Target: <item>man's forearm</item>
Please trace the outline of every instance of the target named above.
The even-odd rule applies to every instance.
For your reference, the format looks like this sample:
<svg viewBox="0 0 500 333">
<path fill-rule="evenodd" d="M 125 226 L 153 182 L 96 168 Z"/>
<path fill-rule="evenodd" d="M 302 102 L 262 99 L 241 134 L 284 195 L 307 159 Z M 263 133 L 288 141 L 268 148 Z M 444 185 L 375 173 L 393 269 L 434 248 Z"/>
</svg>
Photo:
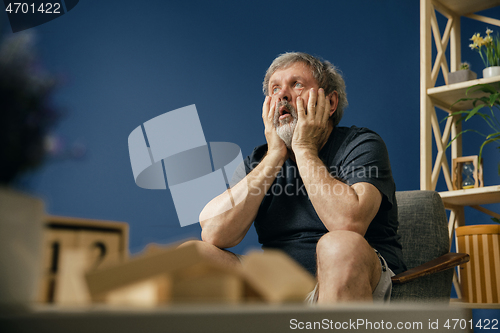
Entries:
<svg viewBox="0 0 500 333">
<path fill-rule="evenodd" d="M 346 184 L 330 175 L 328 169 L 320 159 L 317 154 L 307 151 L 296 153 L 295 157 L 298 168 L 309 197 L 317 214 L 328 230 L 348 230 L 357 232 L 364 236 L 367 227 L 373 216 L 364 211 L 360 200 L 359 191 L 362 187 L 356 189 Z"/>
<path fill-rule="evenodd" d="M 208 203 L 200 215 L 200 223 L 202 227 L 202 239 L 212 244 L 221 248 L 231 247 L 237 245 L 243 238 L 249 229 L 256 216 L 261 203 L 265 195 L 274 181 L 286 158 L 277 154 L 267 154 L 262 160 L 259 165 L 237 184 Z"/>
</svg>

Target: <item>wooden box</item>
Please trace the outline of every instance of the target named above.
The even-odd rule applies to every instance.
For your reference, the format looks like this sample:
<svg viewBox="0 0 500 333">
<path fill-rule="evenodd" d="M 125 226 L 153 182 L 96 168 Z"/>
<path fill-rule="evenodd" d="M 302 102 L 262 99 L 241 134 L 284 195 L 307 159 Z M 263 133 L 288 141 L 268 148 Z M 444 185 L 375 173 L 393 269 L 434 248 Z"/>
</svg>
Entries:
<svg viewBox="0 0 500 333">
<path fill-rule="evenodd" d="M 83 265 L 82 269 L 87 270 L 105 266 L 112 263 L 125 261 L 128 257 L 128 224 L 123 222 L 117 222 L 57 216 L 47 216 L 44 227 L 42 276 L 38 299 L 42 302 L 59 302 L 57 289 L 63 263 L 62 259 L 65 254 L 75 253 L 77 251 L 85 256 L 85 263 L 75 263 L 78 265 Z"/>
</svg>

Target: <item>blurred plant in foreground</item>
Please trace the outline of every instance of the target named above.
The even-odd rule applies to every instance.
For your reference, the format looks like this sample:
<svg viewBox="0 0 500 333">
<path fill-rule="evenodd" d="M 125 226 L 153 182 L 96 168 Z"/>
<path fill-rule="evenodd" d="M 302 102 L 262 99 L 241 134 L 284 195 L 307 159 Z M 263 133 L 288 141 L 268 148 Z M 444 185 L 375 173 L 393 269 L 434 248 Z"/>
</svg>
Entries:
<svg viewBox="0 0 500 333">
<path fill-rule="evenodd" d="M 42 69 L 35 55 L 34 44 L 34 34 L 24 32 L 15 34 L 4 38 L 0 37 L 0 156 L 2 156 L 2 163 L 0 163 L 0 184 L 10 184 L 22 173 L 38 166 L 43 162 L 46 154 L 45 140 L 50 130 L 57 122 L 60 117 L 60 111 L 51 104 L 51 98 L 57 83 L 54 76 Z"/>
</svg>

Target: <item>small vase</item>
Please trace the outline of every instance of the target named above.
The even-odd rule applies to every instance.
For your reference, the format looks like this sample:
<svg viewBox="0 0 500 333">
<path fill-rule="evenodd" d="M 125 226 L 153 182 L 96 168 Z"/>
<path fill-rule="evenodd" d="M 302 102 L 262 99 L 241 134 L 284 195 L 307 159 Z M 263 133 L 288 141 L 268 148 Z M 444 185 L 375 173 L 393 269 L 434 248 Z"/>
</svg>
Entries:
<svg viewBox="0 0 500 333">
<path fill-rule="evenodd" d="M 477 74 L 476 73 L 472 71 L 467 69 L 468 70 L 459 70 L 454 72 L 450 72 L 448 75 L 448 84 L 452 84 L 476 79 L 477 78 Z"/>
<path fill-rule="evenodd" d="M 484 69 L 483 70 L 483 78 L 487 78 L 496 76 L 500 76 L 500 66 L 492 66 Z"/>
</svg>

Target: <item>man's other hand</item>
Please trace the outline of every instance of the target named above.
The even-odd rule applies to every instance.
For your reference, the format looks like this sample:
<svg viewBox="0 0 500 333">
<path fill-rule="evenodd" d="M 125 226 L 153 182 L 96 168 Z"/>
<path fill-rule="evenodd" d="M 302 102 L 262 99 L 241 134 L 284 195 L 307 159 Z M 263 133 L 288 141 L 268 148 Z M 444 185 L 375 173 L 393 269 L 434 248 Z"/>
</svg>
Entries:
<svg viewBox="0 0 500 333">
<path fill-rule="evenodd" d="M 266 96 L 262 109 L 262 116 L 265 127 L 265 135 L 268 146 L 268 154 L 272 154 L 275 153 L 282 157 L 286 160 L 288 157 L 288 151 L 286 146 L 282 139 L 278 135 L 275 127 L 273 121 L 274 121 L 274 117 L 276 102 L 271 105 L 272 98 L 270 96 Z"/>
<path fill-rule="evenodd" d="M 314 89 L 310 89 L 307 108 L 307 113 L 304 107 L 304 101 L 299 95 L 297 98 L 297 105 L 298 121 L 294 133 L 292 141 L 292 149 L 295 154 L 301 152 L 308 151 L 317 154 L 321 148 L 326 143 L 330 131 L 328 119 L 332 113 L 331 110 L 330 99 L 325 96 L 324 90 L 320 88 L 317 93 Z"/>
</svg>

